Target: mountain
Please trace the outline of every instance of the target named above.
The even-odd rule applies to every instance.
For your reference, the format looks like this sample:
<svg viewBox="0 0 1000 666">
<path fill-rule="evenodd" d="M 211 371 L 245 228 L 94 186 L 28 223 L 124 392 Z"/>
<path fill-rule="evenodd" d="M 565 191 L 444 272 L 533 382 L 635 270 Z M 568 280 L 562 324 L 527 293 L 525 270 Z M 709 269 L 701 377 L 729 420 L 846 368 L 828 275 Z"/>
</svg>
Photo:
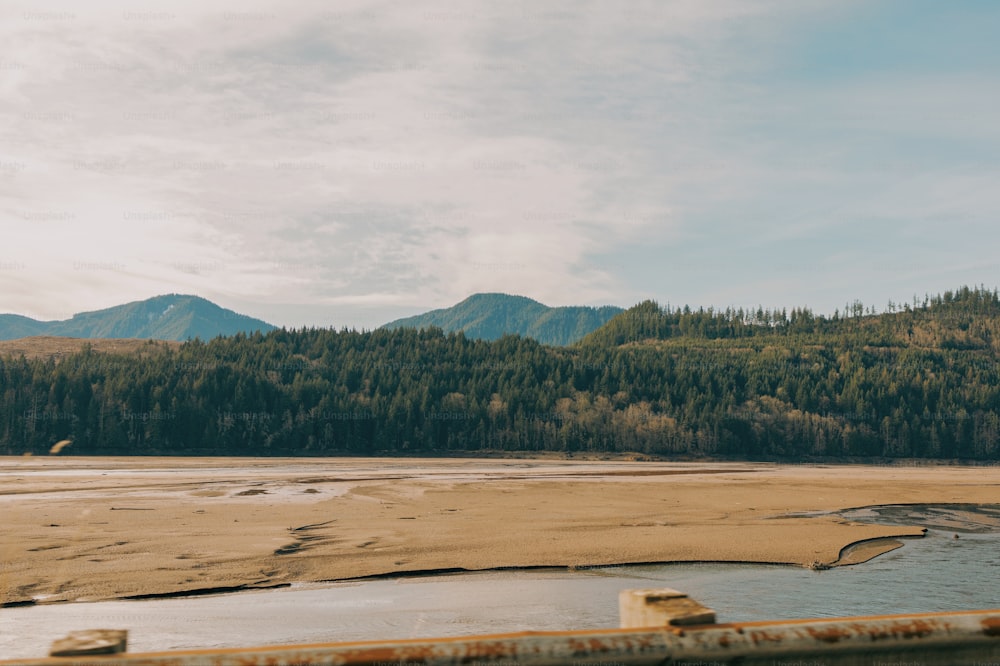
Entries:
<svg viewBox="0 0 1000 666">
<path fill-rule="evenodd" d="M 24 316 L 11 314 L 0 314 L 0 339 L 6 340 L 41 335 L 45 332 L 46 323 L 35 320 Z"/>
<path fill-rule="evenodd" d="M 489 340 L 496 340 L 506 334 L 516 334 L 534 339 L 544 344 L 555 346 L 570 345 L 604 324 L 623 310 L 615 306 L 591 307 L 582 306 L 550 307 L 526 297 L 496 293 L 479 293 L 471 296 L 449 308 L 435 310 L 419 315 L 393 321 L 382 327 L 390 329 L 439 327 L 446 332 L 464 332 L 467 337 Z"/>
<path fill-rule="evenodd" d="M 206 340 L 222 335 L 227 336 L 241 332 L 270 331 L 275 327 L 263 321 L 228 310 L 197 296 L 170 294 L 100 310 L 75 314 L 71 319 L 59 321 L 39 321 L 18 315 L 6 314 L 0 316 L 0 341 L 40 335 L 85 338 L 133 338 L 171 340 L 184 340 L 197 337 Z"/>
</svg>

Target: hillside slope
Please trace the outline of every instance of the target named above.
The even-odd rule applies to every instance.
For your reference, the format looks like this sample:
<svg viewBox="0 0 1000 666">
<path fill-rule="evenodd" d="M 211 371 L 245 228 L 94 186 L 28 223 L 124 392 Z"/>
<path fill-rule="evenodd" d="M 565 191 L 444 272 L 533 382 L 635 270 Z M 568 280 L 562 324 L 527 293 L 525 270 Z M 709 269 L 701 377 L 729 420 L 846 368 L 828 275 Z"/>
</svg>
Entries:
<svg viewBox="0 0 1000 666">
<path fill-rule="evenodd" d="M 0 315 L 0 341 L 40 335 L 81 338 L 132 338 L 182 341 L 191 338 L 210 339 L 217 336 L 256 331 L 267 332 L 276 328 L 261 320 L 236 313 L 197 296 L 170 294 L 95 311 L 79 313 L 67 320 L 45 322 L 17 315 Z"/>
</svg>

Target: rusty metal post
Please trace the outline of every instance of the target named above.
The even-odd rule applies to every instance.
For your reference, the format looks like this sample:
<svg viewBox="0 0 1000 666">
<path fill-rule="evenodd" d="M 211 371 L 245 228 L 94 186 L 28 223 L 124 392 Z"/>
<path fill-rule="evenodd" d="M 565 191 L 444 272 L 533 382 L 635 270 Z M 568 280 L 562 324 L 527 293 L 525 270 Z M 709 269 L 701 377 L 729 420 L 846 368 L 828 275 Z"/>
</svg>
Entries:
<svg viewBox="0 0 1000 666">
<path fill-rule="evenodd" d="M 619 595 L 620 627 L 624 629 L 655 627 L 715 624 L 716 619 L 715 611 L 704 606 L 684 593 L 668 588 L 657 589 L 634 589 L 621 591 Z"/>
</svg>

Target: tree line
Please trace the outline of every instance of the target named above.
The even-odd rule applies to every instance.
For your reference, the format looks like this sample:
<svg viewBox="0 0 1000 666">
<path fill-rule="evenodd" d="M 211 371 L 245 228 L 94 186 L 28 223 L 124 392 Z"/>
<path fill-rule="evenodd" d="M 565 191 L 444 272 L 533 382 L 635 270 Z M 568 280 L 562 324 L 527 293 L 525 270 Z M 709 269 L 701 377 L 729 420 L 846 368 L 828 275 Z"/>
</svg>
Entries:
<svg viewBox="0 0 1000 666">
<path fill-rule="evenodd" d="M 489 451 L 635 452 L 683 457 L 724 456 L 757 459 L 797 459 L 817 457 L 1000 459 L 1000 299 L 994 290 L 964 288 L 878 313 L 857 304 L 828 318 L 805 309 L 757 311 L 672 308 L 648 301 L 622 313 L 573 347 L 550 347 L 515 335 L 488 342 L 436 329 L 355 330 L 299 329 L 189 341 L 178 347 L 130 355 L 81 351 L 58 360 L 0 357 L 0 454 L 45 454 L 55 442 L 70 438 L 73 455 L 386 455 Z"/>
</svg>

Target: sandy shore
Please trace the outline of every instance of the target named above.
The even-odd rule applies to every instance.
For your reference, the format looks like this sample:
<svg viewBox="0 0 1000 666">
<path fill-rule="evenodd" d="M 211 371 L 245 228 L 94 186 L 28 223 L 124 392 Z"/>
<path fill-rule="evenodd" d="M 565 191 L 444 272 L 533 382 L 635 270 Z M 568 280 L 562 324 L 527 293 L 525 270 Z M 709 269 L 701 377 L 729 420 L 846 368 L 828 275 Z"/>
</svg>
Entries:
<svg viewBox="0 0 1000 666">
<path fill-rule="evenodd" d="M 525 460 L 65 458 L 0 458 L 0 602 L 7 604 L 104 599 L 338 579 L 427 570 L 690 561 L 849 564 L 865 561 L 900 545 L 891 537 L 921 536 L 922 527 L 891 527 L 854 523 L 837 515 L 789 516 L 881 504 L 996 503 L 1000 468 L 811 466 L 723 463 L 580 462 Z"/>
</svg>

